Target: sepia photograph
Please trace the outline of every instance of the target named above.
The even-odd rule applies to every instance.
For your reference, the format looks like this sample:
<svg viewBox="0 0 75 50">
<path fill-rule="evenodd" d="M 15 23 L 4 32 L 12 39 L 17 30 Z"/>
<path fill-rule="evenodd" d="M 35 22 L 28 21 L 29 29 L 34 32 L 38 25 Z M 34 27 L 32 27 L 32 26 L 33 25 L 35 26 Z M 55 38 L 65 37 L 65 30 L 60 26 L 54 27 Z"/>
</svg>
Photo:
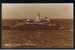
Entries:
<svg viewBox="0 0 75 50">
<path fill-rule="evenodd" d="M 73 48 L 73 3 L 3 3 L 2 6 L 2 18 L 1 27 L 2 25 L 1 30 L 2 30 L 1 37 L 1 42 L 2 46 L 0 47 L 5 48 Z"/>
</svg>

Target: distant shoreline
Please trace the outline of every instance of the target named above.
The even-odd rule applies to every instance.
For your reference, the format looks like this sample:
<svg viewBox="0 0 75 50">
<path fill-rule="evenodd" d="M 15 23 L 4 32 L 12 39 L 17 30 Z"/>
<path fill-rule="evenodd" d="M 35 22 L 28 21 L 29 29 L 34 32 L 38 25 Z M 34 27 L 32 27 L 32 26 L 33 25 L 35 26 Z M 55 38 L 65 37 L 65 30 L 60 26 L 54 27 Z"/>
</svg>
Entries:
<svg viewBox="0 0 75 50">
<path fill-rule="evenodd" d="M 21 19 L 17 18 L 16 18 L 4 19 L 2 17 L 2 20 L 15 20 L 19 19 L 17 20 L 23 19 L 25 18 L 19 18 Z M 74 19 L 72 18 L 49 18 L 52 19 Z"/>
</svg>

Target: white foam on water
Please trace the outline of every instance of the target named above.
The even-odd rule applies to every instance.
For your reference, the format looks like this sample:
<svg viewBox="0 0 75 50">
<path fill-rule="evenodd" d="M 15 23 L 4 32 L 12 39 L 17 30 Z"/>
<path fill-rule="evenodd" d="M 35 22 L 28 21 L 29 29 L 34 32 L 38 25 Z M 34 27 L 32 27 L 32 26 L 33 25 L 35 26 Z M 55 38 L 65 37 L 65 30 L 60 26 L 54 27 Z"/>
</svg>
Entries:
<svg viewBox="0 0 75 50">
<path fill-rule="evenodd" d="M 13 45 L 11 44 L 5 44 L 6 47 L 11 47 Z"/>
<path fill-rule="evenodd" d="M 24 43 L 24 45 L 31 46 L 36 46 L 38 44 L 30 43 Z"/>
<path fill-rule="evenodd" d="M 34 46 L 38 45 L 33 43 L 27 42 L 29 43 L 22 43 L 24 44 L 19 43 L 15 44 L 5 44 L 5 47 L 11 47 L 22 46 L 24 45 L 29 46 Z"/>
</svg>

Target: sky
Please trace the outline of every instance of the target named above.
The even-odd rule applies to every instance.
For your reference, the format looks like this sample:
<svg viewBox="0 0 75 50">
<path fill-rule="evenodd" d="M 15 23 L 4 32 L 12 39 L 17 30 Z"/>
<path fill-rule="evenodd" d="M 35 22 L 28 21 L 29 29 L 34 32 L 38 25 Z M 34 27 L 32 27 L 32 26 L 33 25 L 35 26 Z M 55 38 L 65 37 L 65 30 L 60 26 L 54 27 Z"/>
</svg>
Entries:
<svg viewBox="0 0 75 50">
<path fill-rule="evenodd" d="M 21 4 L 17 3 L 19 4 L 15 3 L 3 3 L 2 6 L 2 19 L 18 19 L 25 18 L 25 16 L 31 16 L 36 17 L 39 12 L 41 16 L 48 16 L 50 18 L 62 18 L 66 19 L 67 18 L 71 18 L 72 20 L 73 16 L 73 4 L 71 3 L 49 3 L 45 4 L 47 3 L 41 4 L 42 3 L 36 4 L 23 4 L 19 3 Z"/>
</svg>

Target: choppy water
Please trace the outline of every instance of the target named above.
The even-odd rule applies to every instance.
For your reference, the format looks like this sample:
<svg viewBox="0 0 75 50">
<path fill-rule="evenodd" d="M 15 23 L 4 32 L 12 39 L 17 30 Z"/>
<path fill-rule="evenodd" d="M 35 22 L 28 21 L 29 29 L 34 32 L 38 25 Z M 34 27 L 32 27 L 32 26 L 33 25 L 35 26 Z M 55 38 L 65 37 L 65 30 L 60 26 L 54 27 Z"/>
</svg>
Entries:
<svg viewBox="0 0 75 50">
<path fill-rule="evenodd" d="M 72 48 L 73 46 L 73 32 L 68 30 L 69 31 L 59 30 L 43 30 L 29 31 L 24 31 L 20 30 L 22 31 L 18 30 L 2 30 L 2 47 L 5 48 Z"/>
</svg>

